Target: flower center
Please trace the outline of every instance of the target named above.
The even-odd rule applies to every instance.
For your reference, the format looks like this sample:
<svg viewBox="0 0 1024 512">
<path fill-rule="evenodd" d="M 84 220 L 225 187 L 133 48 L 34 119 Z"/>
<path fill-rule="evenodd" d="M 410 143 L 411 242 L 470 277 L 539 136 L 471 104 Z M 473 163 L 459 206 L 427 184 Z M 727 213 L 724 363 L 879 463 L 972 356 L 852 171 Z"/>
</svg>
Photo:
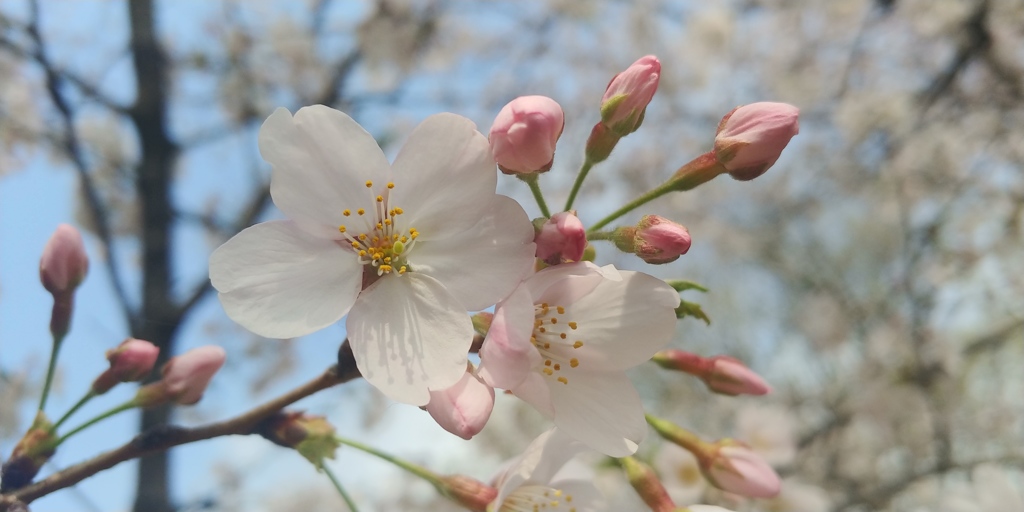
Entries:
<svg viewBox="0 0 1024 512">
<path fill-rule="evenodd" d="M 577 337 L 578 323 L 567 318 L 565 308 L 561 306 L 551 306 L 546 303 L 535 305 L 535 322 L 531 342 L 543 358 L 543 364 L 536 369 L 546 376 L 554 379 L 563 384 L 568 384 L 568 378 L 565 374 L 567 369 L 574 369 L 578 367 L 580 362 L 573 352 L 583 346 L 584 342 Z"/>
<path fill-rule="evenodd" d="M 399 276 L 408 271 L 406 257 L 412 248 L 419 233 L 415 228 L 401 229 L 396 224 L 398 217 L 404 213 L 403 209 L 389 204 L 389 195 L 386 191 L 384 195 L 373 196 L 374 211 L 368 212 L 362 208 L 355 210 L 345 209 L 342 214 L 346 217 L 353 217 L 354 225 L 339 225 L 338 230 L 343 234 L 357 256 L 359 262 L 364 265 L 370 265 L 375 268 L 377 276 L 396 272 Z M 367 181 L 365 185 L 369 190 L 373 187 L 373 181 Z M 390 182 L 387 184 L 388 192 L 396 186 Z"/>
<path fill-rule="evenodd" d="M 506 498 L 499 512 L 552 512 L 557 511 L 576 512 L 577 510 L 573 503 L 573 497 L 559 489 L 536 485 L 519 487 Z"/>
</svg>

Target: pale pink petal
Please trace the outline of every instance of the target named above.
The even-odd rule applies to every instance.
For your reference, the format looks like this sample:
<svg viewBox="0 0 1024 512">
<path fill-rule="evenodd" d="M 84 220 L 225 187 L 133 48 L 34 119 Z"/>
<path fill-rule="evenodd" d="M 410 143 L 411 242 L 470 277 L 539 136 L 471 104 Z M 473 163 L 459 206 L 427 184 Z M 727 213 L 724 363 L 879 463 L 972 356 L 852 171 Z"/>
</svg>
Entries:
<svg viewBox="0 0 1024 512">
<path fill-rule="evenodd" d="M 503 501 L 517 489 L 526 485 L 541 485 L 548 486 L 557 472 L 573 457 L 582 452 L 586 448 L 580 442 L 556 428 L 552 428 L 536 438 L 513 463 L 507 470 L 496 479 L 496 484 L 499 488 L 499 494 L 494 506 L 495 510 L 500 510 Z"/>
<path fill-rule="evenodd" d="M 409 257 L 410 263 L 415 271 L 429 275 L 442 283 L 449 292 L 462 302 L 465 310 L 480 310 L 493 305 L 512 291 L 531 271 L 534 260 L 533 228 L 525 212 L 518 202 L 502 195 L 492 195 L 491 207 L 479 217 L 475 225 L 448 238 L 417 242 Z"/>
<path fill-rule="evenodd" d="M 554 377 L 546 377 L 555 411 L 554 421 L 558 427 L 594 449 L 612 457 L 621 457 L 633 454 L 647 433 L 643 406 L 635 389 L 624 373 L 572 371 L 567 373 L 567 383 L 556 381 Z"/>
<path fill-rule="evenodd" d="M 343 210 L 371 209 L 375 206 L 374 195 L 386 193 L 390 174 L 389 164 L 374 138 L 346 114 L 321 105 L 301 108 L 293 117 L 286 109 L 279 108 L 264 122 L 259 134 L 259 146 L 262 157 L 272 166 L 271 194 L 275 205 L 302 228 L 319 237 L 341 239 L 338 227 L 352 220 L 343 216 Z M 364 187 L 367 181 L 373 181 L 372 189 Z"/>
<path fill-rule="evenodd" d="M 347 330 L 358 368 L 365 379 L 393 400 L 420 406 L 426 405 L 430 401 L 429 389 L 445 389 L 455 384 L 465 372 L 468 351 L 473 337 L 472 323 L 464 308 L 441 284 L 431 277 L 412 272 L 402 276 L 392 275 L 379 280 L 361 293 L 347 320 Z"/>
<path fill-rule="evenodd" d="M 593 291 L 567 307 L 563 320 L 576 322 L 580 328 L 573 334 L 585 343 L 576 354 L 581 362 L 585 360 L 591 365 L 588 369 L 622 370 L 638 365 L 647 360 L 671 341 L 674 334 L 677 321 L 674 309 L 680 302 L 679 293 L 659 279 L 640 272 L 620 271 L 622 282 L 603 280 Z"/>
<path fill-rule="evenodd" d="M 541 357 L 530 341 L 533 328 L 534 306 L 526 290 L 521 287 L 516 290 L 496 308 L 488 333 L 480 352 L 481 362 L 479 374 L 483 380 L 492 386 L 510 390 L 521 383 L 536 365 L 540 363 Z"/>
<path fill-rule="evenodd" d="M 290 338 L 305 335 L 337 322 L 352 307 L 361 286 L 362 268 L 353 254 L 333 241 L 312 236 L 289 221 L 273 221 L 255 225 L 244 230 L 213 252 L 210 258 L 210 279 L 229 318 L 255 333 L 269 338 Z"/>
<path fill-rule="evenodd" d="M 527 279 L 524 284 L 529 290 L 535 304 L 547 303 L 551 305 L 567 305 L 573 303 L 593 291 L 595 287 L 603 281 L 602 269 L 589 261 L 556 265 L 546 268 Z"/>
<path fill-rule="evenodd" d="M 425 409 L 439 425 L 446 430 L 464 439 L 470 439 L 482 430 L 490 416 L 494 403 L 495 396 L 494 389 L 483 382 L 471 371 L 466 371 L 463 376 L 454 386 L 441 390 L 430 392 L 430 400 Z"/>
<path fill-rule="evenodd" d="M 422 242 L 448 237 L 471 227 L 478 222 L 480 216 L 493 202 L 497 179 L 497 173 L 487 140 L 468 119 L 448 112 L 427 117 L 411 134 L 392 165 L 396 185 L 390 194 L 389 207 L 401 207 L 405 212 L 401 218 L 408 227 L 415 227 L 420 233 L 418 240 Z"/>
<path fill-rule="evenodd" d="M 556 414 L 555 408 L 553 403 L 549 386 L 545 379 L 540 373 L 534 372 L 530 372 L 526 378 L 511 390 L 513 394 L 536 409 L 540 413 L 549 418 L 554 418 Z"/>
</svg>

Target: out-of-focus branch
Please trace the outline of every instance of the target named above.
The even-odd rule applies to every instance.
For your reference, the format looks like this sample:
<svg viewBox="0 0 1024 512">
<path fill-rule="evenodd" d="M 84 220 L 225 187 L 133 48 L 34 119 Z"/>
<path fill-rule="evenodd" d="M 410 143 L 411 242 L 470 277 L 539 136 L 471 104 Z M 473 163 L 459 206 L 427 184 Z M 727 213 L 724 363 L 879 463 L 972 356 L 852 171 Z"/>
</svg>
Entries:
<svg viewBox="0 0 1024 512">
<path fill-rule="evenodd" d="M 964 24 L 960 34 L 961 40 L 953 59 L 944 71 L 934 79 L 928 88 L 922 93 L 921 100 L 923 107 L 921 111 L 925 111 L 931 106 L 945 93 L 971 61 L 984 53 L 991 47 L 992 37 L 986 22 L 990 10 L 989 0 L 980 0 L 973 11 Z"/>
<path fill-rule="evenodd" d="M 1024 319 L 1017 319 L 988 333 L 968 342 L 963 350 L 963 355 L 969 358 L 989 350 L 993 350 L 999 348 L 1009 339 L 1011 334 L 1024 328 Z"/>
<path fill-rule="evenodd" d="M 71 161 L 79 177 L 86 203 L 105 253 L 104 259 L 118 302 L 129 325 L 136 323 L 137 316 L 128 299 L 125 286 L 120 274 L 121 265 L 114 244 L 114 239 L 106 207 L 86 163 L 74 121 L 74 114 L 62 90 L 63 77 L 48 59 L 45 44 L 39 29 L 39 7 L 38 0 L 30 2 L 31 10 L 29 25 L 25 29 L 35 47 L 32 57 L 44 71 L 46 92 L 61 118 L 62 148 Z"/>
<path fill-rule="evenodd" d="M 359 373 L 346 343 L 339 355 L 339 364 L 330 367 L 319 376 L 303 385 L 255 408 L 232 418 L 202 426 L 191 428 L 164 425 L 150 429 L 140 434 L 127 443 L 84 462 L 70 467 L 36 483 L 0 497 L 0 512 L 10 512 L 17 503 L 27 504 L 43 496 L 75 484 L 99 472 L 113 467 L 123 462 L 146 455 L 165 451 L 176 446 L 228 435 L 246 435 L 255 433 L 261 422 L 273 414 L 294 403 L 315 393 L 359 377 Z"/>
</svg>

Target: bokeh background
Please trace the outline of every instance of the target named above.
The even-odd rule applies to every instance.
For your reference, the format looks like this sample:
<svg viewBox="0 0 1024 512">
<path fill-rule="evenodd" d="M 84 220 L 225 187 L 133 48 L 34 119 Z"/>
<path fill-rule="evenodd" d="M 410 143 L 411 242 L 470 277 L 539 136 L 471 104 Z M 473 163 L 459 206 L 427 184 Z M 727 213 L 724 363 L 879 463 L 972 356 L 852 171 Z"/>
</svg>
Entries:
<svg viewBox="0 0 1024 512">
<path fill-rule="evenodd" d="M 1024 173 L 1024 0 L 464 0 L 168 1 L 3 0 L 0 4 L 0 455 L 6 457 L 31 420 L 47 361 L 49 297 L 37 282 L 38 256 L 57 223 L 70 222 L 84 231 L 93 266 L 78 296 L 72 332 L 65 343 L 51 415 L 67 410 L 106 364 L 102 353 L 131 334 L 163 345 L 167 355 L 212 342 L 228 350 L 228 364 L 197 407 L 121 415 L 63 445 L 43 475 L 119 445 L 140 429 L 168 421 L 195 424 L 227 417 L 313 377 L 329 364 L 345 334 L 341 324 L 300 340 L 258 339 L 226 319 L 207 282 L 207 256 L 217 245 L 253 222 L 280 217 L 268 197 L 269 168 L 258 156 L 255 133 L 272 109 L 322 103 L 347 112 L 374 134 L 390 156 L 419 120 L 441 110 L 466 115 L 484 131 L 503 104 L 518 95 L 545 94 L 562 103 L 567 121 L 553 168 L 541 181 L 552 205 L 564 202 L 608 79 L 642 55 L 656 53 L 663 63 L 662 82 L 642 127 L 591 173 L 577 204 L 583 222 L 591 224 L 710 147 L 719 118 L 738 104 L 765 100 L 789 102 L 801 108 L 801 133 L 770 172 L 748 184 L 720 178 L 688 193 L 666 196 L 624 220 L 655 212 L 688 226 L 694 241 L 689 255 L 657 268 L 597 241 L 598 262 L 703 283 L 710 292 L 684 291 L 684 299 L 700 303 L 712 322 L 683 318 L 674 346 L 706 355 L 725 354 L 740 358 L 770 380 L 775 392 L 759 399 L 712 396 L 697 380 L 643 366 L 633 376 L 650 410 L 711 438 L 730 436 L 750 442 L 784 477 L 783 493 L 774 500 L 744 501 L 707 487 L 684 452 L 650 439 L 639 452 L 657 468 L 680 503 L 718 503 L 743 512 L 857 512 L 890 511 L 1019 512 L 1024 505 Z M 296 454 L 252 436 L 216 439 L 112 469 L 32 504 L 33 512 L 345 511 L 326 478 Z M 547 426 L 537 413 L 503 395 L 487 428 L 469 443 L 444 432 L 422 410 L 389 402 L 363 382 L 353 382 L 305 400 L 300 407 L 330 417 L 340 432 L 441 472 L 460 472 L 484 480 Z M 343 448 L 331 465 L 365 511 L 454 510 L 426 485 L 377 460 Z M 589 459 L 614 511 L 644 510 L 620 475 L 598 459 Z M 532 217 L 539 214 L 522 182 L 503 178 L 498 191 L 520 199 Z M 128 386 L 84 409 L 87 417 L 133 395 Z"/>
</svg>

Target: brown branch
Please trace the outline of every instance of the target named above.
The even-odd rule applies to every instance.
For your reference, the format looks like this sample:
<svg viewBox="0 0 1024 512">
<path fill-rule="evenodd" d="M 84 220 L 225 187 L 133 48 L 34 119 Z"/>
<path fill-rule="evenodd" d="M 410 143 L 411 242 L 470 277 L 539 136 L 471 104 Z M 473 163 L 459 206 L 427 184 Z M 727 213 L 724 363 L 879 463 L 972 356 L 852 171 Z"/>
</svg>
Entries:
<svg viewBox="0 0 1024 512">
<path fill-rule="evenodd" d="M 229 419 L 193 428 L 165 425 L 150 429 L 138 435 L 126 444 L 54 474 L 36 483 L 0 497 L 0 512 L 13 512 L 17 503 L 28 504 L 39 498 L 77 483 L 95 474 L 127 461 L 146 455 L 165 451 L 176 446 L 229 435 L 247 435 L 255 433 L 261 421 L 290 405 L 315 393 L 360 377 L 348 343 L 344 343 L 339 354 L 339 365 L 333 365 L 316 378 L 274 399 L 244 413 Z"/>
</svg>

